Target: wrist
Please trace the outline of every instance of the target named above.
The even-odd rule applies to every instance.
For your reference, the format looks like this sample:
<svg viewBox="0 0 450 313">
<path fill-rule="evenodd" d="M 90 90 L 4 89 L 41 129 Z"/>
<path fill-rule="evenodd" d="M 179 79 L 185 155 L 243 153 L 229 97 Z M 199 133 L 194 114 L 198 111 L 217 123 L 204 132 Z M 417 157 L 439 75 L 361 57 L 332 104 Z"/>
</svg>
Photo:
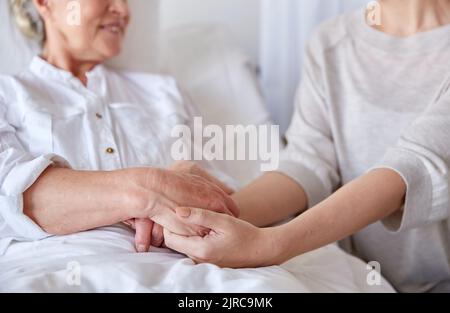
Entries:
<svg viewBox="0 0 450 313">
<path fill-rule="evenodd" d="M 301 254 L 298 250 L 299 249 L 298 244 L 300 240 L 297 240 L 291 236 L 292 234 L 288 224 L 283 225 L 269 228 L 265 228 L 266 234 L 266 239 L 265 239 L 268 244 L 267 258 L 270 262 L 270 265 L 280 265 Z"/>
<path fill-rule="evenodd" d="M 136 168 L 134 169 L 128 169 L 115 172 L 115 180 L 119 186 L 118 199 L 124 210 L 124 214 L 125 220 L 135 218 L 146 218 L 149 214 L 149 207 L 151 191 L 150 181 L 153 181 L 156 176 L 156 170 L 152 168 Z"/>
<path fill-rule="evenodd" d="M 284 260 L 281 256 L 283 252 L 280 243 L 281 238 L 279 230 L 275 227 L 268 228 L 258 228 L 259 235 L 258 237 L 259 239 L 255 246 L 261 249 L 257 249 L 258 253 L 251 253 L 255 259 L 257 266 L 267 266 L 278 265 L 283 264 Z"/>
</svg>

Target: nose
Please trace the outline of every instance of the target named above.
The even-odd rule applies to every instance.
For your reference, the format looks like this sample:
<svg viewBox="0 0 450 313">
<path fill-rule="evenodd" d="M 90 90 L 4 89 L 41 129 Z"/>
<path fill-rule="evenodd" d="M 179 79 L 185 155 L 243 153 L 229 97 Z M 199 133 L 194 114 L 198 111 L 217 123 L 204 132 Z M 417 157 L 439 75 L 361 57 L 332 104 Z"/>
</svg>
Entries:
<svg viewBox="0 0 450 313">
<path fill-rule="evenodd" d="M 129 7 L 128 5 L 128 1 L 126 0 L 111 0 L 110 5 L 110 12 L 128 20 L 130 15 Z"/>
</svg>

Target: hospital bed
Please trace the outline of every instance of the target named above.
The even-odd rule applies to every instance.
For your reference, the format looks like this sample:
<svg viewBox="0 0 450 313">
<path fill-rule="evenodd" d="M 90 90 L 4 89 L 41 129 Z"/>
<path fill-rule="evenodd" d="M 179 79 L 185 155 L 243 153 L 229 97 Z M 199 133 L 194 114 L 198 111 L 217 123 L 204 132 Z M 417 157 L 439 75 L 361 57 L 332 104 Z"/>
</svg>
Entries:
<svg viewBox="0 0 450 313">
<path fill-rule="evenodd" d="M 123 225 L 115 225 L 95 230 L 36 242 L 14 243 L 4 256 L 0 256 L 0 292 L 232 292 L 394 292 L 387 281 L 382 278 L 378 283 L 372 284 L 370 278 L 374 270 L 362 261 L 345 253 L 334 244 L 296 258 L 280 266 L 252 269 L 221 269 L 212 265 L 196 265 L 186 257 L 166 249 L 153 249 L 151 253 L 137 254 L 134 249 L 133 233 Z M 158 71 L 169 73 L 177 78 L 187 94 L 197 106 L 206 124 L 217 124 L 223 126 L 229 124 L 258 125 L 271 123 L 259 89 L 254 67 L 247 57 L 237 48 L 226 29 L 219 25 L 191 25 L 160 31 L 155 23 L 158 11 L 156 1 L 132 0 L 131 5 L 134 16 L 124 54 L 112 63 L 114 67 L 145 71 Z M 0 3 L 0 21 L 7 24 L 0 27 L 0 73 L 13 73 L 25 66 L 36 47 L 22 40 L 9 23 L 6 11 L 7 0 Z M 222 170 L 242 184 L 246 183 L 258 175 L 258 162 L 245 161 L 220 163 Z"/>
</svg>

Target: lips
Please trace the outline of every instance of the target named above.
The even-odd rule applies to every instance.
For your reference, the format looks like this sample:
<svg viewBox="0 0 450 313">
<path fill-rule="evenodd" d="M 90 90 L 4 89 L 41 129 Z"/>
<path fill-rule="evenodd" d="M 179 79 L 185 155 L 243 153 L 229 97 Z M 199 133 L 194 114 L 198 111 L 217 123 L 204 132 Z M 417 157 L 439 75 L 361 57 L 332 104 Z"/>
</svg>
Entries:
<svg viewBox="0 0 450 313">
<path fill-rule="evenodd" d="M 112 22 L 114 23 L 108 23 L 100 25 L 100 29 L 103 30 L 107 31 L 114 34 L 123 34 L 125 30 L 125 26 L 124 23 L 116 22 Z"/>
</svg>

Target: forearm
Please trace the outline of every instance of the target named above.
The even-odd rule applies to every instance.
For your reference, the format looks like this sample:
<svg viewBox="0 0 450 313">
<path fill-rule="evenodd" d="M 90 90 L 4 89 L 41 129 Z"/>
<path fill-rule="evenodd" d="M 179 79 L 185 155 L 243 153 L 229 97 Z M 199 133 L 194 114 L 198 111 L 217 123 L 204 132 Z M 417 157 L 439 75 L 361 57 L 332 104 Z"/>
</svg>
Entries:
<svg viewBox="0 0 450 313">
<path fill-rule="evenodd" d="M 233 195 L 232 197 L 241 211 L 240 218 L 257 226 L 264 227 L 282 221 L 287 218 L 302 212 L 306 209 L 307 201 L 306 195 L 302 188 L 292 179 L 280 173 L 274 172 L 265 174 L 247 187 Z"/>
<path fill-rule="evenodd" d="M 136 204 L 134 196 L 137 189 L 135 182 L 137 171 L 93 172 L 84 172 L 58 168 L 48 168 L 39 178 L 24 194 L 24 213 L 32 219 L 47 232 L 56 235 L 62 235 L 87 230 L 120 222 L 132 217 Z"/>
<path fill-rule="evenodd" d="M 400 210 L 404 202 L 406 191 L 406 185 L 402 177 L 394 171 L 387 169 L 374 170 L 346 185 L 326 200 L 306 212 L 289 223 L 273 229 L 280 241 L 279 250 L 283 251 L 280 255 L 281 262 L 296 256 L 316 249 L 326 245 L 340 240 L 358 231 L 371 224 L 389 216 Z"/>
</svg>

